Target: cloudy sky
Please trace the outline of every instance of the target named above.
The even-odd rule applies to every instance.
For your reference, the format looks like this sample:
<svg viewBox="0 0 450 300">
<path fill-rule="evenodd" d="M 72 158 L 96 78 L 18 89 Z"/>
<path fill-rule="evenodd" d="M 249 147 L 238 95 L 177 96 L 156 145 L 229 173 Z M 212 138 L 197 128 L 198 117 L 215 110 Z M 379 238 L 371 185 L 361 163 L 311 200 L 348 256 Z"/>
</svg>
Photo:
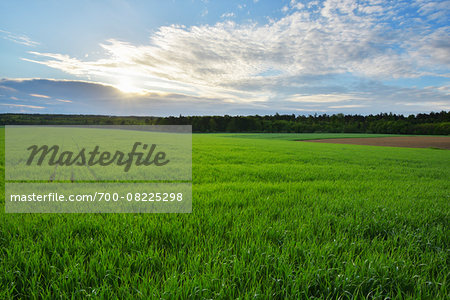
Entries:
<svg viewBox="0 0 450 300">
<path fill-rule="evenodd" d="M 364 0 L 286 1 L 262 0 L 219 1 L 210 0 L 124 1 L 82 0 L 72 1 L 0 1 L 0 112 L 99 114 L 112 115 L 235 115 L 287 113 L 292 114 L 351 113 L 366 114 L 388 112 L 408 114 L 433 111 L 450 110 L 450 1 L 413 0 L 403 1 Z"/>
</svg>

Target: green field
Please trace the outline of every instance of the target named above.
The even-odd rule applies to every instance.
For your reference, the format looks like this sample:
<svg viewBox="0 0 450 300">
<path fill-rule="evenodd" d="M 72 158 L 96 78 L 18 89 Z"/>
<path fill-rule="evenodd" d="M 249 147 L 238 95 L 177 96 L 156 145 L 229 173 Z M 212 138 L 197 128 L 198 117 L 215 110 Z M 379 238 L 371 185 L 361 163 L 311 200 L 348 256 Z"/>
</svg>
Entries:
<svg viewBox="0 0 450 300">
<path fill-rule="evenodd" d="M 0 298 L 79 298 L 87 296 L 106 298 L 190 298 L 207 299 L 326 298 L 445 298 L 449 296 L 450 208 L 450 151 L 445 150 L 378 147 L 296 142 L 292 140 L 326 137 L 342 137 L 342 135 L 289 134 L 199 134 L 193 136 L 193 212 L 189 214 L 5 214 L 3 206 L 0 221 Z M 4 135 L 1 131 L 1 166 L 4 170 Z M 4 203 L 4 187 L 2 183 L 2 207 Z"/>
</svg>

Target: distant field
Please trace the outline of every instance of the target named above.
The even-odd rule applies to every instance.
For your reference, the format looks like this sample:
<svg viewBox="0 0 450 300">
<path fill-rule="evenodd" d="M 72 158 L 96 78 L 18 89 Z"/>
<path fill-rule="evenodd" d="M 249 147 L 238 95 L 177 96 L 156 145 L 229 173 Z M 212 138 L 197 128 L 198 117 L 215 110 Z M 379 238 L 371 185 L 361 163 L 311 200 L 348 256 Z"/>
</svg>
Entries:
<svg viewBox="0 0 450 300">
<path fill-rule="evenodd" d="M 450 152 L 427 149 L 368 147 L 349 145 L 293 142 L 304 139 L 350 137 L 346 134 L 193 134 L 193 214 L 58 214 L 5 214 L 2 207 L 0 222 L 0 298 L 82 297 L 89 296 L 107 298 L 189 298 L 294 299 L 311 297 L 330 298 L 413 298 L 444 299 L 448 297 L 450 238 L 449 222 L 450 204 Z M 4 175 L 4 136 L 1 130 L 0 163 Z M 2 183 L 2 206 L 4 202 L 4 187 Z M 351 138 L 369 136 L 350 134 Z"/>
<path fill-rule="evenodd" d="M 450 150 L 450 137 L 444 136 L 398 136 L 394 137 L 390 136 L 388 137 L 380 137 L 358 138 L 336 138 L 328 139 L 306 140 L 304 141 L 311 142 L 343 144 L 374 146 L 400 147 L 415 148 L 428 148 L 445 149 Z"/>
</svg>

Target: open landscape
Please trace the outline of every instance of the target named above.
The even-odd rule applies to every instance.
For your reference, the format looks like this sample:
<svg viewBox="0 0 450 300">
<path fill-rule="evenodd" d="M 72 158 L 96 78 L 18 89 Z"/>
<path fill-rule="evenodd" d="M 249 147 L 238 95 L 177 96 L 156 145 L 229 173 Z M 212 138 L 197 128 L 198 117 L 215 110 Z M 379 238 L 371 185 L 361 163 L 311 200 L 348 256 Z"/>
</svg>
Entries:
<svg viewBox="0 0 450 300">
<path fill-rule="evenodd" d="M 448 292 L 450 233 L 448 225 L 450 209 L 450 152 L 446 150 L 380 147 L 319 143 L 302 143 L 295 140 L 353 136 L 349 134 L 193 134 L 193 213 L 184 214 L 6 214 L 2 211 L 0 220 L 0 298 L 82 297 L 155 298 L 169 299 L 178 298 L 234 298 L 249 299 L 327 297 L 408 298 L 446 298 Z"/>
<path fill-rule="evenodd" d="M 445 149 L 450 150 L 450 137 L 436 136 L 398 136 L 394 137 L 379 137 L 357 138 L 332 138 L 328 139 L 306 140 L 309 142 L 330 143 L 339 144 L 363 145 L 380 146 L 398 147 L 419 148 L 430 148 Z"/>
<path fill-rule="evenodd" d="M 338 299 L 450 299 L 450 0 L 280 0 L 171 0 L 64 0 L 1 0 L 0 11 L 0 299 Z"/>
</svg>

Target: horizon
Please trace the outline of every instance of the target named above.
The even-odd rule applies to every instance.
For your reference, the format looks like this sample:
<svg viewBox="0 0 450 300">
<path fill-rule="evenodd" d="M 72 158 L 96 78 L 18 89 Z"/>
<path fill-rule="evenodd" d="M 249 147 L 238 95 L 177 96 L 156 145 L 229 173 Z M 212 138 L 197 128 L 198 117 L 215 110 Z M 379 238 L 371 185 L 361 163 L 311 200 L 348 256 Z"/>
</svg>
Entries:
<svg viewBox="0 0 450 300">
<path fill-rule="evenodd" d="M 367 116 L 390 112 L 403 115 L 446 111 L 450 110 L 450 37 L 449 8 L 446 1 L 389 1 L 371 0 L 281 1 L 247 0 L 222 2 L 204 0 L 159 2 L 155 1 L 136 1 L 131 4 L 126 1 L 72 1 L 61 3 L 53 1 L 0 2 L 0 113 L 130 116 L 213 116 L 290 115 L 339 114 Z"/>
<path fill-rule="evenodd" d="M 97 114 L 87 114 L 65 113 L 39 113 L 7 112 L 0 112 L 0 116 L 3 115 L 22 115 L 43 116 L 47 115 L 54 116 L 60 115 L 67 116 L 78 116 L 101 117 L 134 118 L 132 117 L 140 118 L 144 118 L 148 117 L 155 118 L 177 118 L 210 117 L 265 117 L 286 116 L 290 116 L 294 115 L 296 118 L 301 117 L 306 117 L 335 116 L 339 115 L 348 116 L 361 116 L 363 117 L 388 115 L 405 117 L 412 116 L 416 117 L 421 114 L 426 115 L 445 113 L 448 113 L 448 111 L 443 110 L 441 111 L 431 111 L 426 113 L 422 112 L 415 113 L 409 114 L 405 114 L 389 112 L 383 112 L 363 114 L 363 113 L 348 114 L 342 113 L 335 113 L 331 114 L 327 113 L 299 114 L 290 113 L 282 114 L 276 112 L 273 114 L 264 114 L 266 115 L 258 114 L 246 114 L 238 115 L 240 114 L 232 115 L 228 114 L 218 115 L 182 115 L 184 114 L 174 115 L 161 116 L 155 115 L 119 115 Z"/>
</svg>

